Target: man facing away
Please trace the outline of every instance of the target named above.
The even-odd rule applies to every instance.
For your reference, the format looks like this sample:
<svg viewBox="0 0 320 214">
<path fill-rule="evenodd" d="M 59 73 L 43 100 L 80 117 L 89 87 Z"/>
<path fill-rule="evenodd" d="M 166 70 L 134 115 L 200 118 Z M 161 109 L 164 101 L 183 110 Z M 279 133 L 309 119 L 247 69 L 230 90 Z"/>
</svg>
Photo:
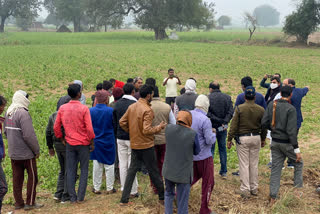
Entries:
<svg viewBox="0 0 320 214">
<path fill-rule="evenodd" d="M 270 183 L 270 202 L 272 206 L 274 204 L 277 197 L 280 186 L 281 173 L 284 162 L 286 158 L 293 160 L 294 170 L 294 187 L 303 187 L 303 163 L 297 139 L 297 115 L 295 107 L 290 104 L 289 101 L 292 95 L 292 88 L 289 86 L 283 86 L 281 89 L 281 94 L 282 98 L 279 100 L 271 102 L 268 106 L 262 120 L 262 125 L 267 128 L 271 130 L 272 141 L 271 145 L 272 161 Z"/>
<path fill-rule="evenodd" d="M 154 90 L 152 86 L 148 85 L 143 85 L 140 89 L 139 93 L 141 98 L 135 103 L 129 106 L 128 110 L 126 112 L 120 120 L 119 123 L 122 129 L 129 132 L 130 138 L 130 144 L 132 151 L 131 159 L 131 163 L 129 168 L 121 200 L 121 205 L 127 205 L 129 198 L 133 182 L 135 178 L 137 172 L 141 166 L 141 163 L 144 163 L 149 173 L 152 182 L 155 186 L 158 192 L 159 196 L 159 200 L 160 204 L 163 204 L 164 196 L 164 190 L 163 183 L 161 179 L 156 160 L 155 156 L 154 143 L 154 134 L 158 133 L 166 127 L 166 123 L 162 121 L 158 126 L 153 127 L 152 122 L 154 118 L 154 114 L 151 108 L 150 102 L 152 101 L 153 93 Z"/>
<path fill-rule="evenodd" d="M 124 85 L 123 89 L 124 93 L 123 97 L 118 101 L 116 102 L 113 113 L 114 126 L 116 130 L 116 134 L 118 150 L 119 164 L 120 177 L 121 191 L 123 191 L 127 175 L 127 172 L 131 162 L 131 157 L 130 138 L 129 134 L 120 127 L 119 121 L 126 112 L 129 106 L 133 104 L 137 101 L 133 96 L 135 92 L 134 85 L 129 83 Z M 138 190 L 138 183 L 137 178 L 135 176 L 130 195 L 133 197 L 139 197 Z"/>
<path fill-rule="evenodd" d="M 8 152 L 11 160 L 13 184 L 13 193 L 15 200 L 15 209 L 23 209 L 28 210 L 41 208 L 43 205 L 38 204 L 35 202 L 36 196 L 36 188 L 38 181 L 36 159 L 39 158 L 40 152 L 40 148 L 33 126 L 31 117 L 28 110 L 30 102 L 28 98 L 28 94 L 24 91 L 20 90 L 13 95 L 12 102 L 7 111 L 5 116 L 5 120 L 4 124 L 5 128 L 5 134 L 8 140 Z M 24 175 L 26 169 L 28 174 L 26 205 L 24 202 L 22 195 Z"/>
<path fill-rule="evenodd" d="M 93 193 L 97 194 L 101 194 L 100 190 L 101 186 L 102 180 L 103 169 L 105 169 L 107 194 L 115 193 L 116 191 L 114 188 L 114 178 L 115 148 L 115 141 L 113 123 L 113 109 L 107 106 L 109 101 L 109 97 L 107 91 L 101 90 L 96 92 L 97 106 L 90 108 L 90 113 L 92 121 L 92 125 L 94 130 L 95 136 L 94 142 L 95 148 L 90 155 L 90 159 L 93 160 Z"/>
<path fill-rule="evenodd" d="M 190 188 L 193 178 L 193 155 L 199 154 L 200 148 L 196 131 L 191 129 L 192 121 L 192 114 L 188 111 L 180 111 L 177 116 L 177 124 L 175 125 L 169 124 L 166 129 L 165 133 L 167 145 L 166 146 L 166 153 L 162 173 L 165 179 L 166 188 L 165 195 L 165 214 L 173 214 L 173 202 L 176 195 L 177 199 L 178 214 L 188 214 L 188 204 Z"/>
<path fill-rule="evenodd" d="M 94 144 L 93 140 L 95 137 L 90 114 L 88 107 L 80 103 L 81 91 L 80 85 L 73 84 L 68 87 L 68 94 L 71 98 L 70 102 L 60 107 L 54 126 L 54 130 L 56 137 L 62 141 L 66 146 L 67 168 L 67 185 L 71 203 L 79 202 L 80 203 L 84 201 L 87 186 L 88 172 L 90 153 L 94 148 Z M 76 179 L 78 164 L 80 161 L 80 166 L 81 172 L 79 184 L 78 194 L 76 193 L 75 188 Z M 61 130 L 62 125 L 65 131 L 65 139 Z"/>
<path fill-rule="evenodd" d="M 198 180 L 202 179 L 202 192 L 201 203 L 200 214 L 211 214 L 211 211 L 209 207 L 208 208 L 211 195 L 214 185 L 214 167 L 212 154 L 211 149 L 216 140 L 215 130 L 212 126 L 210 119 L 206 116 L 210 105 L 208 97 L 204 95 L 199 95 L 195 103 L 195 110 L 191 111 L 192 117 L 192 124 L 191 128 L 197 132 L 198 139 L 200 146 L 201 152 L 193 157 L 193 180 L 191 185 L 194 185 Z"/>
<path fill-rule="evenodd" d="M 230 149 L 233 144 L 231 140 L 235 137 L 238 137 L 238 141 L 236 146 L 239 162 L 240 179 L 241 183 L 240 187 L 240 191 L 236 191 L 236 193 L 241 195 L 244 198 L 249 198 L 250 194 L 257 197 L 258 191 L 258 174 L 259 152 L 261 147 L 264 147 L 266 138 L 267 130 L 261 126 L 261 121 L 264 113 L 264 109 L 260 106 L 255 103 L 255 97 L 256 95 L 254 87 L 250 86 L 245 89 L 245 103 L 240 105 L 235 109 L 235 113 L 233 118 L 231 124 L 228 136 L 228 148 Z"/>
<path fill-rule="evenodd" d="M 168 77 L 164 79 L 163 84 L 166 88 L 166 103 L 171 106 L 175 101 L 176 96 L 177 98 L 177 85 L 181 85 L 181 81 L 180 81 L 179 77 L 174 75 L 174 71 L 171 67 L 168 71 Z"/>
<path fill-rule="evenodd" d="M 196 80 L 192 78 L 190 78 L 186 81 L 185 88 L 185 93 L 179 96 L 175 99 L 174 110 L 175 117 L 177 115 L 178 111 L 185 110 L 193 110 L 195 107 L 195 100 L 196 100 L 198 96 L 196 93 Z"/>
<path fill-rule="evenodd" d="M 230 121 L 234 113 L 232 101 L 230 96 L 221 92 L 220 88 L 220 84 L 217 82 L 212 82 L 209 86 L 210 93 L 208 97 L 210 102 L 210 105 L 207 116 L 210 118 L 212 124 L 212 128 L 216 129 L 216 136 L 218 144 L 219 153 L 220 161 L 221 166 L 219 174 L 225 179 L 227 175 L 227 160 L 226 141 L 228 124 Z M 215 143 L 212 148 L 212 154 L 214 159 Z"/>
</svg>

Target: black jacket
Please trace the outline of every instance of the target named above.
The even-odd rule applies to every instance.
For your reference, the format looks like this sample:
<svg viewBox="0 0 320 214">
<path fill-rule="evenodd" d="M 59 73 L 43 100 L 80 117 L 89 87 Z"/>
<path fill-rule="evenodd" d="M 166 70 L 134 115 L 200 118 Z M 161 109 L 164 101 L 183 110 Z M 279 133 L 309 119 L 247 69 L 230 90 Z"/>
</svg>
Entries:
<svg viewBox="0 0 320 214">
<path fill-rule="evenodd" d="M 121 98 L 121 99 L 117 101 L 114 107 L 113 116 L 113 121 L 115 129 L 115 135 L 117 139 L 126 140 L 130 140 L 129 135 L 130 134 L 126 132 L 120 127 L 119 122 L 119 121 L 121 118 L 126 112 L 128 108 L 131 104 L 135 103 L 135 101 L 124 98 Z"/>
<path fill-rule="evenodd" d="M 210 105 L 207 116 L 210 118 L 212 125 L 213 128 L 217 128 L 221 126 L 223 124 L 228 124 L 232 118 L 234 113 L 233 104 L 230 96 L 221 92 L 219 89 L 215 89 L 212 93 L 210 93 L 208 97 L 210 102 Z"/>
</svg>

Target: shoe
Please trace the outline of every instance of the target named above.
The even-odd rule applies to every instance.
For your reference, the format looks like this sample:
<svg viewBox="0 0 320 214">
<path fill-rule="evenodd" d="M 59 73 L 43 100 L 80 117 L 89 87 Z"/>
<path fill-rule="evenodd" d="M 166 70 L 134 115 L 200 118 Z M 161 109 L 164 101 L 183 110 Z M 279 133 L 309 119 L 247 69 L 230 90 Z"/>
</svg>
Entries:
<svg viewBox="0 0 320 214">
<path fill-rule="evenodd" d="M 320 194 L 320 188 L 319 186 L 316 190 L 316 193 L 319 194 Z"/>
<path fill-rule="evenodd" d="M 226 173 L 222 173 L 224 174 L 221 174 L 221 178 L 223 179 L 227 179 L 227 177 Z"/>
<path fill-rule="evenodd" d="M 101 192 L 97 190 L 96 191 L 93 187 L 92 191 L 93 193 L 98 195 L 102 193 Z"/>
<path fill-rule="evenodd" d="M 25 206 L 26 205 L 22 205 L 20 206 L 15 206 L 15 210 L 19 210 L 24 208 Z"/>
<path fill-rule="evenodd" d="M 232 175 L 236 176 L 240 176 L 240 175 L 239 171 L 235 171 L 237 172 L 232 172 Z"/>
<path fill-rule="evenodd" d="M 55 197 L 54 195 L 53 199 L 54 201 L 59 202 L 61 201 L 61 198 Z"/>
<path fill-rule="evenodd" d="M 252 190 L 250 191 L 251 195 L 256 196 L 258 196 L 258 190 L 256 189 L 257 190 Z"/>
<path fill-rule="evenodd" d="M 138 198 L 140 196 L 139 193 L 135 193 L 137 194 L 130 194 L 130 198 L 132 199 L 133 198 Z"/>
<path fill-rule="evenodd" d="M 111 190 L 106 192 L 106 194 L 113 194 L 117 192 L 118 191 L 114 188 Z"/>
<path fill-rule="evenodd" d="M 250 192 L 248 191 L 236 190 L 235 193 L 239 195 L 243 198 L 245 199 L 250 198 Z"/>
<path fill-rule="evenodd" d="M 39 204 L 36 204 L 32 205 L 25 205 L 24 208 L 25 212 L 26 211 L 34 209 L 39 209 L 43 207 L 45 205 Z"/>
</svg>

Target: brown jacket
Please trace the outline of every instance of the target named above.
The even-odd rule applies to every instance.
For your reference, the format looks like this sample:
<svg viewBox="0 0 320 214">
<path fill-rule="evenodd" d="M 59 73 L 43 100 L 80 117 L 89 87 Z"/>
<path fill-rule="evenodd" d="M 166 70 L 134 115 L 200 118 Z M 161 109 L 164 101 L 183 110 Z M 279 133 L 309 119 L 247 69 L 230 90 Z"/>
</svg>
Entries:
<svg viewBox="0 0 320 214">
<path fill-rule="evenodd" d="M 132 149 L 140 150 L 141 149 L 146 149 L 150 148 L 154 146 L 154 134 L 158 133 L 162 130 L 160 126 L 152 127 L 152 122 L 154 118 L 154 114 L 151 108 L 150 104 L 146 99 L 140 98 L 137 102 L 129 106 L 128 110 L 126 112 L 122 117 L 119 122 L 120 127 L 127 132 L 129 132 L 130 138 L 130 145 Z"/>
<path fill-rule="evenodd" d="M 171 109 L 171 107 L 167 104 L 161 101 L 160 102 L 160 98 L 153 98 L 152 102 L 151 103 L 151 107 L 153 111 L 155 116 L 152 123 L 152 126 L 156 126 L 160 124 L 163 121 L 167 123 L 168 125 L 169 121 L 169 116 Z M 160 133 L 156 134 L 155 137 L 154 144 L 157 145 L 161 145 L 166 143 L 165 136 L 165 130 L 163 129 Z"/>
</svg>

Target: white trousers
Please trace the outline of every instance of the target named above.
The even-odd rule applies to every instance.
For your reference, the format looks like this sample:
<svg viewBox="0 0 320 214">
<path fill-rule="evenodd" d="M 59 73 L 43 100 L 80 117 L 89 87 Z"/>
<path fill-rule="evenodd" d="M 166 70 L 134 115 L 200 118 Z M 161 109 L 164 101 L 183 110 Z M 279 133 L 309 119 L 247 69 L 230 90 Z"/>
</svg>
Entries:
<svg viewBox="0 0 320 214">
<path fill-rule="evenodd" d="M 113 165 L 109 165 L 101 163 L 100 164 L 97 160 L 93 160 L 93 184 L 94 188 L 96 191 L 100 191 L 101 186 L 102 182 L 103 169 L 105 169 L 106 181 L 106 185 L 107 191 L 111 191 L 113 188 L 115 178 L 114 175 L 114 163 Z"/>
<path fill-rule="evenodd" d="M 124 186 L 127 175 L 127 172 L 131 162 L 131 154 L 130 141 L 126 140 L 117 139 L 118 150 L 119 166 L 120 175 L 121 191 L 123 191 Z M 138 184 L 137 177 L 135 177 L 132 187 L 131 192 L 131 194 L 135 194 L 138 193 Z"/>
</svg>

